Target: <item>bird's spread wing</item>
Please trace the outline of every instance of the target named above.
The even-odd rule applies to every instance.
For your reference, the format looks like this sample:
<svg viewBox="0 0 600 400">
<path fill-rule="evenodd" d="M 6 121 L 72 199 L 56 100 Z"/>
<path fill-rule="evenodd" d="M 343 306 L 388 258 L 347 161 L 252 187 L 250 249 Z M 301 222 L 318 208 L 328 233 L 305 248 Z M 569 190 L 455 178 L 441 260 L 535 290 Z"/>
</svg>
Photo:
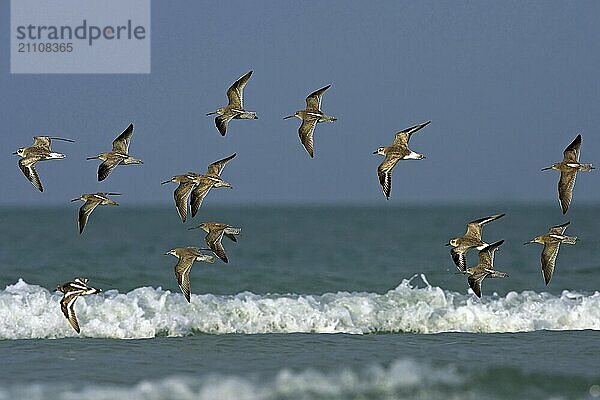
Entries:
<svg viewBox="0 0 600 400">
<path fill-rule="evenodd" d="M 391 192 L 391 187 L 392 171 L 398 162 L 400 158 L 393 155 L 387 155 L 383 161 L 378 168 L 378 175 L 380 184 L 382 188 L 383 193 L 388 200 Z"/>
<path fill-rule="evenodd" d="M 127 154 L 131 138 L 133 134 L 133 124 L 130 124 L 112 143 L 113 147 L 113 151 L 121 153 Z"/>
<path fill-rule="evenodd" d="M 429 124 L 432 121 L 428 121 L 428 122 L 421 124 L 416 125 L 396 133 L 395 138 L 393 144 L 395 146 L 407 147 L 409 141 L 412 134 L 418 131 Z"/>
<path fill-rule="evenodd" d="M 174 199 L 177 211 L 183 223 L 185 222 L 187 217 L 187 203 L 191 192 L 194 186 L 194 182 L 183 182 L 175 189 L 174 194 Z"/>
<path fill-rule="evenodd" d="M 483 248 L 485 249 L 479 251 L 478 256 L 478 260 L 480 265 L 484 265 L 486 267 L 493 266 L 493 261 L 494 253 L 490 251 L 486 248 Z"/>
<path fill-rule="evenodd" d="M 227 131 L 227 127 L 229 122 L 236 115 L 233 113 L 225 113 L 227 114 L 220 115 L 216 117 L 215 118 L 215 124 L 222 136 L 225 136 Z"/>
<path fill-rule="evenodd" d="M 494 255 L 496 251 L 504 242 L 504 239 L 499 241 L 492 244 L 488 245 L 479 252 L 478 256 L 479 264 L 487 268 L 493 269 Z"/>
<path fill-rule="evenodd" d="M 313 133 L 315 127 L 317 123 L 317 119 L 312 119 L 310 120 L 303 120 L 300 126 L 298 131 L 301 142 L 306 150 L 312 159 L 314 156 Z"/>
<path fill-rule="evenodd" d="M 478 297 L 481 297 L 481 287 L 483 279 L 486 277 L 487 273 L 483 272 L 484 273 L 477 273 L 469 276 L 468 279 L 469 286 Z"/>
<path fill-rule="evenodd" d="M 553 275 L 556 260 L 560 245 L 560 241 L 555 243 L 545 243 L 541 256 L 541 261 L 542 271 L 546 285 L 548 285 Z"/>
<path fill-rule="evenodd" d="M 93 210 L 99 205 L 101 201 L 88 200 L 79 208 L 79 215 L 78 219 L 80 235 L 82 233 Z"/>
<path fill-rule="evenodd" d="M 331 85 L 328 85 L 308 95 L 306 99 L 306 109 L 309 110 L 316 111 L 320 111 L 322 96 L 325 91 L 330 88 Z"/>
<path fill-rule="evenodd" d="M 481 240 L 481 236 L 484 225 L 488 223 L 503 217 L 505 213 L 498 214 L 489 216 L 474 220 L 469 222 L 467 226 L 467 231 L 465 235 L 466 236 L 473 238 L 477 240 Z"/>
<path fill-rule="evenodd" d="M 226 263 L 229 262 L 226 255 L 225 250 L 221 242 L 224 233 L 224 229 L 212 229 L 207 235 L 205 239 L 206 243 L 217 256 Z"/>
<path fill-rule="evenodd" d="M 549 229 L 549 233 L 563 235 L 568 226 L 569 226 L 570 222 L 566 222 L 566 223 L 560 225 L 554 226 Z"/>
<path fill-rule="evenodd" d="M 454 248 L 450 250 L 450 253 L 455 264 L 459 270 L 459 271 L 464 272 L 466 269 L 466 257 L 464 252 L 456 251 L 458 250 Z"/>
<path fill-rule="evenodd" d="M 191 290 L 189 274 L 194 261 L 196 257 L 195 255 L 189 255 L 180 257 L 178 262 L 174 268 L 178 284 L 187 301 L 190 302 Z"/>
<path fill-rule="evenodd" d="M 212 187 L 213 185 L 213 181 L 206 179 L 208 180 L 202 180 L 200 184 L 191 192 L 191 206 L 192 218 L 196 215 L 205 197 Z"/>
<path fill-rule="evenodd" d="M 34 136 L 34 141 L 33 146 L 36 147 L 42 148 L 48 151 L 51 151 L 51 138 L 47 136 Z"/>
<path fill-rule="evenodd" d="M 233 153 L 233 154 L 223 159 L 217 161 L 209 165 L 208 168 L 207 172 L 208 174 L 219 175 L 219 177 L 221 173 L 226 164 L 236 156 L 236 153 Z"/>
<path fill-rule="evenodd" d="M 481 241 L 482 230 L 484 225 L 488 223 L 503 217 L 506 214 L 502 213 L 503 214 L 498 214 L 478 219 L 472 221 L 467 224 L 467 230 L 465 236 L 472 238 L 476 240 Z"/>
<path fill-rule="evenodd" d="M 578 135 L 569 146 L 565 149 L 563 154 L 564 156 L 564 161 L 569 162 L 577 162 L 579 161 L 579 157 L 581 142 L 581 136 L 579 133 Z"/>
<path fill-rule="evenodd" d="M 481 237 L 482 231 L 483 226 L 480 224 L 475 222 L 471 222 L 467 224 L 467 232 L 466 230 L 465 236 L 476 240 L 481 241 Z"/>
<path fill-rule="evenodd" d="M 241 77 L 228 89 L 227 94 L 229 106 L 237 108 L 243 109 L 243 91 L 245 86 L 252 75 L 253 71 L 250 71 Z"/>
<path fill-rule="evenodd" d="M 102 181 L 107 178 L 112 171 L 118 166 L 121 160 L 119 158 L 115 157 L 116 158 L 110 158 L 100 164 L 98 168 L 98 181 Z"/>
<path fill-rule="evenodd" d="M 76 315 L 74 311 L 74 304 L 81 292 L 67 292 L 63 297 L 60 302 L 61 306 L 61 310 L 73 328 L 77 333 L 80 333 L 80 329 Z"/>
<path fill-rule="evenodd" d="M 560 200 L 561 208 L 564 215 L 569 207 L 572 200 L 574 186 L 575 184 L 577 172 L 575 171 L 569 172 L 561 171 L 560 180 L 559 178 L 558 186 L 559 202 Z"/>
<path fill-rule="evenodd" d="M 41 192 L 43 192 L 43 187 L 40 179 L 35 168 L 35 163 L 40 159 L 37 157 L 24 157 L 26 158 L 21 158 L 18 162 L 19 167 L 23 173 L 32 184 Z"/>
</svg>

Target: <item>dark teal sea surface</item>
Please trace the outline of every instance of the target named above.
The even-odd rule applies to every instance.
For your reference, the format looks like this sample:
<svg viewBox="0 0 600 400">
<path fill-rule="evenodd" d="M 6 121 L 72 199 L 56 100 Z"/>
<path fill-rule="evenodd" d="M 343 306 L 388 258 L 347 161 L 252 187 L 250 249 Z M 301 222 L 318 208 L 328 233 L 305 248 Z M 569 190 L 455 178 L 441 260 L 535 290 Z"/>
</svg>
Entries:
<svg viewBox="0 0 600 400">
<path fill-rule="evenodd" d="M 204 207 L 194 220 L 182 225 L 174 208 L 99 207 L 93 213 L 83 235 L 79 235 L 76 222 L 78 207 L 55 209 L 0 208 L 0 399 L 437 399 L 516 399 L 600 399 L 600 244 L 600 207 L 577 204 L 565 218 L 557 206 L 510 205 L 371 207 Z M 459 275 L 444 245 L 451 237 L 463 235 L 466 221 L 504 211 L 507 216 L 484 227 L 485 241 L 506 240 L 495 258 L 495 268 L 508 273 L 509 278 L 484 280 L 481 300 L 469 290 L 465 276 Z M 186 230 L 207 219 L 243 227 L 237 243 L 223 240 L 230 262 L 196 263 L 191 272 L 192 299 L 189 305 L 179 290 L 172 271 L 177 259 L 163 254 L 175 246 L 204 246 L 202 230 Z M 523 243 L 570 219 L 567 234 L 580 237 L 576 245 L 561 245 L 554 277 L 547 287 L 540 272 L 541 246 Z M 75 307 L 82 330 L 77 336 L 60 312 L 60 295 L 52 288 L 80 275 L 105 292 L 79 299 Z M 477 263 L 476 251 L 468 254 L 468 265 Z"/>
</svg>

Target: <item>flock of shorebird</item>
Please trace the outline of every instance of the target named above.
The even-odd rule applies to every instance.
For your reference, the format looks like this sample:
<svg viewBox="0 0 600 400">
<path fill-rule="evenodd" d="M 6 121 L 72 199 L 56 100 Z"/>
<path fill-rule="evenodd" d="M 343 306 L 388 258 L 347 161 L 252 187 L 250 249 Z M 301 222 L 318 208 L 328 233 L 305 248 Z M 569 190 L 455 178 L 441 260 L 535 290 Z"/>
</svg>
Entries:
<svg viewBox="0 0 600 400">
<path fill-rule="evenodd" d="M 468 283 L 475 294 L 481 298 L 481 284 L 486 277 L 495 278 L 508 277 L 507 273 L 494 270 L 494 254 L 505 240 L 487 244 L 482 239 L 482 230 L 485 224 L 502 217 L 506 214 L 498 214 L 468 222 L 465 235 L 450 240 L 447 245 L 452 247 L 450 254 L 460 273 L 468 276 Z M 164 254 L 177 257 L 178 261 L 174 268 L 178 284 L 187 301 L 191 302 L 190 271 L 195 261 L 214 263 L 214 256 L 202 252 L 210 251 L 225 263 L 229 261 L 221 241 L 224 236 L 235 242 L 242 229 L 219 222 L 204 222 L 192 229 L 200 228 L 206 232 L 205 242 L 209 249 L 194 247 L 177 247 Z M 186 221 L 189 208 L 193 217 L 197 214 L 204 198 L 213 187 L 232 188 L 231 184 L 220 177 L 225 165 L 235 157 L 235 153 L 209 165 L 205 174 L 192 172 L 176 175 L 161 184 L 178 183 L 174 193 L 175 206 L 182 222 Z M 393 169 L 400 160 L 418 160 L 426 157 L 422 154 L 417 153 L 408 148 L 411 135 L 429 125 L 428 121 L 397 132 L 390 146 L 379 147 L 374 153 L 385 156 L 377 171 L 382 191 L 387 200 L 390 196 Z M 577 172 L 595 169 L 592 165 L 578 162 L 582 135 L 578 135 L 572 143 L 564 150 L 564 160 L 542 170 L 555 169 L 561 172 L 558 188 L 559 199 L 563 214 L 567 212 L 572 199 L 574 185 Z M 19 167 L 28 180 L 42 193 L 43 186 L 34 165 L 39 161 L 65 158 L 64 154 L 53 152 L 51 148 L 52 140 L 74 142 L 69 139 L 45 136 L 35 136 L 33 145 L 18 149 L 14 154 L 21 157 L 18 162 Z M 337 121 L 335 117 L 324 114 L 321 109 L 322 96 L 332 85 L 328 85 L 309 94 L 306 100 L 306 108 L 284 118 L 298 117 L 302 122 L 298 130 L 300 140 L 310 157 L 314 157 L 313 133 L 317 123 Z M 253 72 L 250 71 L 241 77 L 227 90 L 228 104 L 207 115 L 215 115 L 215 126 L 224 137 L 231 119 L 257 119 L 257 113 L 245 110 L 243 103 L 243 91 Z M 118 165 L 143 164 L 142 160 L 129 155 L 129 147 L 134 127 L 132 123 L 112 142 L 112 150 L 87 159 L 98 159 L 102 161 L 98 168 L 97 179 L 103 182 Z M 544 245 L 541 257 L 542 271 L 546 285 L 551 281 L 560 243 L 575 244 L 578 237 L 565 236 L 568 223 L 552 227 L 547 233 L 536 237 L 527 243 L 538 243 Z M 81 332 L 73 307 L 78 296 L 98 293 L 102 290 L 89 286 L 87 278 L 77 278 L 56 288 L 62 293 L 61 310 L 75 331 Z M 99 192 L 83 195 L 73 201 L 83 200 L 78 219 L 79 233 L 83 232 L 91 214 L 99 205 L 119 205 L 108 197 L 119 193 Z M 467 269 L 466 253 L 474 248 L 479 251 L 479 263 Z"/>
</svg>

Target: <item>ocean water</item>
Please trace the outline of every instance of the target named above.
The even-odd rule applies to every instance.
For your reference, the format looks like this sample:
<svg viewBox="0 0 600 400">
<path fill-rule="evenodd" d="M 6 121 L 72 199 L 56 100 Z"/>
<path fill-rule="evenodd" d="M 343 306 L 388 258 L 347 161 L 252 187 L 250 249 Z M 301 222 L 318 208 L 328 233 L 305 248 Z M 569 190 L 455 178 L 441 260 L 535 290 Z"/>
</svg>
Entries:
<svg viewBox="0 0 600 400">
<path fill-rule="evenodd" d="M 174 208 L 97 208 L 82 235 L 77 234 L 77 207 L 54 209 L 0 208 L 0 400 L 11 399 L 452 399 L 600 399 L 600 240 L 600 207 L 577 204 L 564 218 L 556 206 L 507 205 L 378 207 L 203 207 L 195 220 L 182 225 Z M 445 244 L 450 237 L 463 235 L 467 220 L 505 211 L 507 216 L 484 227 L 486 241 L 506 240 L 494 261 L 497 269 L 509 273 L 509 278 L 484 280 L 482 300 L 470 293 L 465 277 L 457 274 Z M 216 220 L 243 227 L 237 243 L 224 240 L 230 263 L 195 264 L 191 271 L 192 301 L 189 305 L 180 293 L 172 272 L 177 259 L 163 254 L 174 246 L 203 245 L 203 233 L 185 229 L 205 220 Z M 581 238 L 575 246 L 562 245 L 553 281 L 546 287 L 540 271 L 541 246 L 522 243 L 569 219 L 571 224 L 566 233 Z M 89 277 L 91 285 L 104 289 L 102 294 L 79 298 L 75 308 L 83 332 L 77 336 L 59 310 L 60 295 L 52 288 L 77 276 Z M 468 254 L 469 266 L 477 263 L 475 252 Z"/>
</svg>

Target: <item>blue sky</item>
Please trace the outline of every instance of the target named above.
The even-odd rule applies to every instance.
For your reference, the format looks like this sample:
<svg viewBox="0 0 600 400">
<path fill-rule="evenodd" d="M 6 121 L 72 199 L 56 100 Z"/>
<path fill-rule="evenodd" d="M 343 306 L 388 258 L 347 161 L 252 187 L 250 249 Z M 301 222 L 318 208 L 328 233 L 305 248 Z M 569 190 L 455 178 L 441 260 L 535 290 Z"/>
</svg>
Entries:
<svg viewBox="0 0 600 400">
<path fill-rule="evenodd" d="M 4 189 L 0 204 L 62 204 L 84 192 L 113 191 L 125 193 L 120 203 L 171 204 L 173 187 L 160 186 L 160 182 L 179 172 L 204 171 L 208 163 L 237 151 L 238 155 L 222 173 L 235 189 L 213 191 L 207 201 L 229 203 L 385 203 L 375 174 L 382 157 L 371 154 L 380 146 L 390 144 L 396 131 L 428 119 L 432 124 L 411 138 L 411 148 L 427 156 L 426 160 L 401 162 L 395 169 L 390 203 L 490 201 L 556 202 L 557 171 L 540 173 L 540 169 L 560 160 L 564 149 L 580 131 L 583 137 L 581 160 L 600 164 L 600 99 L 599 2 L 288 2 L 213 2 L 179 1 L 175 3 L 152 1 L 152 73 L 147 75 L 11 75 L 9 55 L 10 23 L 8 1 L 0 3 L 0 55 L 0 119 L 2 123 L 0 167 Z M 31 143 L 32 135 L 45 134 L 75 139 L 77 143 L 55 143 L 54 148 L 68 155 L 67 160 L 40 162 L 38 170 L 47 191 L 40 193 L 22 176 L 12 152 Z M 334 124 L 319 124 L 315 132 L 315 159 L 310 159 L 297 139 L 298 120 L 281 119 L 304 106 L 305 95 L 331 82 L 332 87 L 324 96 L 322 110 L 339 118 Z M 226 88 L 249 69 L 255 70 L 245 92 L 246 108 L 258 112 L 259 120 L 231 122 L 227 137 L 221 137 L 207 113 L 226 103 Z M 130 153 L 144 160 L 144 166 L 120 166 L 105 182 L 96 182 L 97 163 L 84 158 L 109 149 L 111 142 L 131 121 L 136 125 Z M 600 201 L 597 170 L 578 177 L 574 203 Z"/>
</svg>

